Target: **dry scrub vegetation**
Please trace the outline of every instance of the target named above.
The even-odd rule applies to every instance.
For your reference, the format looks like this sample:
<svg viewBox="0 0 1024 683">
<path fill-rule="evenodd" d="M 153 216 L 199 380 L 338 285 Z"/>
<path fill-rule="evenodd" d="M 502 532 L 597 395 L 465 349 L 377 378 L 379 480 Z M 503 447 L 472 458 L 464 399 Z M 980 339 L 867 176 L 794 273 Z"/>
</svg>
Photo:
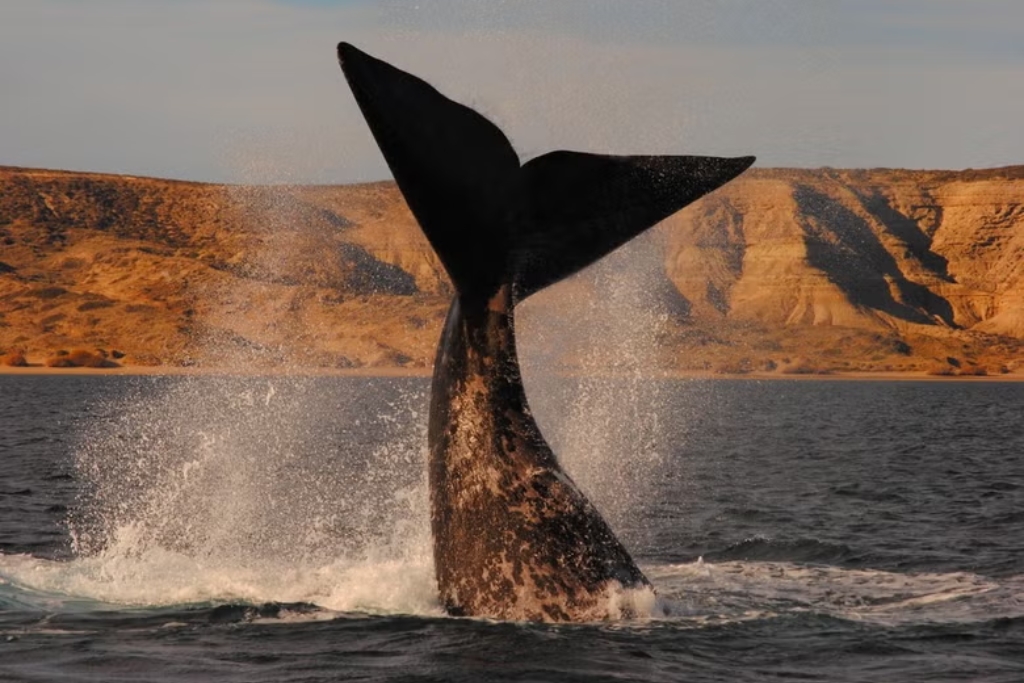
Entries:
<svg viewBox="0 0 1024 683">
<path fill-rule="evenodd" d="M 26 367 L 28 364 L 26 356 L 23 350 L 19 349 L 13 349 L 0 355 L 0 365 L 11 367 Z"/>
<path fill-rule="evenodd" d="M 428 369 L 452 291 L 441 266 L 392 183 L 331 187 L 231 187 L 150 179 L 0 167 L 0 347 L 5 365 L 27 363 L 69 367 L 127 365 Z M 652 230 L 643 261 L 624 259 L 614 278 L 627 282 L 644 270 L 644 285 L 666 318 L 644 359 L 653 370 L 799 374 L 889 371 L 963 376 L 1020 372 L 1024 358 L 1024 169 L 975 172 L 769 170 L 754 170 Z M 616 316 L 606 283 L 589 271 L 538 296 L 553 323 L 538 339 L 522 338 L 523 346 L 564 370 L 590 369 L 596 346 L 609 367 L 618 362 L 595 322 L 587 343 L 565 343 L 583 310 Z"/>
<path fill-rule="evenodd" d="M 79 348 L 69 350 L 59 350 L 47 358 L 44 363 L 46 367 L 57 368 L 94 368 L 114 367 L 118 365 L 109 360 L 106 352 L 100 349 L 90 350 Z"/>
</svg>

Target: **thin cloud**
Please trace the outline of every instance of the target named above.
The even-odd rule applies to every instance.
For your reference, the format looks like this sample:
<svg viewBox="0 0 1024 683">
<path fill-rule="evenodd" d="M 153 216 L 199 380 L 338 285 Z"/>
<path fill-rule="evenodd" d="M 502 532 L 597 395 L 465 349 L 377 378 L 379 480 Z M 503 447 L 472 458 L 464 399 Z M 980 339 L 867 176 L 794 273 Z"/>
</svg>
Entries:
<svg viewBox="0 0 1024 683">
<path fill-rule="evenodd" d="M 559 147 L 615 152 L 757 153 L 762 165 L 975 167 L 1024 162 L 1024 140 L 1018 123 L 1024 116 L 1024 88 L 1020 64 L 1000 46 L 1008 23 L 945 0 L 886 3 L 876 0 L 809 3 L 792 0 L 655 0 L 627 5 L 609 0 L 470 2 L 466 0 L 392 1 L 241 0 L 212 3 L 195 0 L 90 0 L 25 0 L 6 4 L 0 30 L 0 86 L 6 97 L 0 112 L 0 163 L 71 168 L 223 181 L 341 182 L 386 177 L 386 168 L 344 84 L 333 56 L 334 43 L 343 38 L 427 78 L 447 93 L 478 108 L 507 130 L 524 157 Z M 971 27 L 949 48 L 940 39 L 959 17 Z M 1023 10 L 997 0 L 979 0 L 979 5 L 1004 7 L 1017 20 Z"/>
</svg>

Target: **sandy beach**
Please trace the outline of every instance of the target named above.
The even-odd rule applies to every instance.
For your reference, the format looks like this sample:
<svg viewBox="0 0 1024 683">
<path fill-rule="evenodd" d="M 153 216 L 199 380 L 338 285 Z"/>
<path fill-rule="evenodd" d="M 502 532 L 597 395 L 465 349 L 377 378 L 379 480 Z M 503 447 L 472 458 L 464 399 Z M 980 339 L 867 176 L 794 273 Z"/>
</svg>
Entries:
<svg viewBox="0 0 1024 683">
<path fill-rule="evenodd" d="M 432 368 L 373 367 L 351 368 L 284 367 L 278 368 L 175 366 L 121 366 L 105 368 L 74 367 L 70 368 L 51 368 L 37 363 L 24 367 L 0 366 L 0 375 L 73 375 L 88 376 L 121 375 L 156 376 L 285 376 L 308 377 L 431 377 Z M 710 371 L 683 371 L 673 370 L 661 372 L 594 372 L 582 373 L 562 370 L 554 374 L 566 377 L 578 376 L 601 377 L 610 379 L 639 377 L 644 379 L 784 381 L 925 381 L 948 382 L 1024 382 L 1024 373 L 949 376 L 928 374 L 923 372 L 895 372 L 891 371 L 812 374 L 789 374 L 777 372 L 753 372 L 742 374 L 729 374 Z"/>
</svg>

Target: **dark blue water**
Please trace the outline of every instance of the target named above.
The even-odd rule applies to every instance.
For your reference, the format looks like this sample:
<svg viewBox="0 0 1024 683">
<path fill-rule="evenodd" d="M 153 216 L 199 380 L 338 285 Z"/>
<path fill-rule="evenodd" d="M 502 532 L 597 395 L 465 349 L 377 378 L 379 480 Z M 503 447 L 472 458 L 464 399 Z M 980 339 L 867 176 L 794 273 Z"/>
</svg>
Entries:
<svg viewBox="0 0 1024 683">
<path fill-rule="evenodd" d="M 631 622 L 564 626 L 505 624 L 444 617 L 433 596 L 423 466 L 426 380 L 0 376 L 0 681 L 636 680 L 641 681 L 1023 681 L 1024 665 L 1024 385 L 1008 383 L 777 381 L 574 382 L 545 378 L 528 387 L 540 422 L 572 474 L 602 509 L 653 581 L 669 614 Z"/>
</svg>

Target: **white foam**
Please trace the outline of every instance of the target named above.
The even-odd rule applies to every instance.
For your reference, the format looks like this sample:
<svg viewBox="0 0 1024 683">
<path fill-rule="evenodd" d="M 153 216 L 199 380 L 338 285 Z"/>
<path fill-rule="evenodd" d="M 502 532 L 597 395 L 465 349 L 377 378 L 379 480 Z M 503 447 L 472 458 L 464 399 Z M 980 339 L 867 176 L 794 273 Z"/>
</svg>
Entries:
<svg viewBox="0 0 1024 683">
<path fill-rule="evenodd" d="M 700 561 L 688 564 L 651 566 L 645 569 L 666 602 L 672 619 L 691 620 L 695 623 L 740 621 L 796 613 L 810 613 L 885 625 L 912 623 L 966 623 L 1024 616 L 1024 576 L 995 579 L 966 572 L 934 573 L 900 573 L 877 570 L 798 565 L 784 562 L 739 562 L 707 563 Z"/>
<path fill-rule="evenodd" d="M 103 555 L 66 561 L 50 561 L 26 555 L 0 555 L 0 579 L 21 588 L 21 600 L 30 600 L 37 608 L 66 610 L 74 602 L 94 601 L 93 609 L 117 606 L 140 607 L 161 607 L 191 604 L 241 602 L 256 604 L 271 602 L 295 602 L 310 603 L 335 612 L 360 612 L 378 614 L 414 614 L 432 616 L 440 614 L 430 559 L 339 561 L 321 566 L 280 562 L 244 567 L 210 558 L 196 558 L 169 551 L 153 550 L 135 557 Z"/>
<path fill-rule="evenodd" d="M 617 590 L 610 591 L 608 600 L 607 613 L 611 621 L 641 622 L 655 618 L 662 618 L 667 616 L 666 605 L 658 596 L 655 590 L 648 587 L 625 589 L 620 586 Z"/>
<path fill-rule="evenodd" d="M 277 616 L 276 621 L 323 619 L 342 613 L 444 616 L 437 598 L 429 547 L 424 545 L 418 554 L 358 561 L 341 559 L 320 565 L 280 561 L 245 567 L 211 558 L 195 558 L 168 551 L 153 551 L 134 557 L 104 555 L 67 561 L 51 561 L 24 555 L 0 555 L 0 584 L 14 584 L 18 603 L 49 611 L 101 610 L 116 607 L 155 607 L 234 602 L 296 602 L 316 604 L 326 612 Z M 800 614 L 814 614 L 889 626 L 926 623 L 968 623 L 1024 616 L 1024 576 L 995 579 L 964 572 L 936 573 L 906 573 L 800 565 L 777 562 L 696 563 L 644 567 L 657 590 L 616 591 L 609 595 L 609 615 L 626 627 L 660 621 L 698 627 Z"/>
<path fill-rule="evenodd" d="M 112 417 L 89 425 L 74 456 L 83 492 L 69 514 L 69 529 L 77 558 L 69 562 L 50 562 L 26 557 L 0 556 L 0 573 L 26 588 L 112 604 L 158 606 L 215 602 L 308 602 L 330 610 L 424 614 L 438 614 L 431 560 L 425 466 L 425 421 L 419 409 L 423 392 L 397 393 L 375 415 L 366 413 L 356 383 L 329 384 L 308 379 L 187 378 L 155 387 L 149 385 L 102 408 Z"/>
</svg>

